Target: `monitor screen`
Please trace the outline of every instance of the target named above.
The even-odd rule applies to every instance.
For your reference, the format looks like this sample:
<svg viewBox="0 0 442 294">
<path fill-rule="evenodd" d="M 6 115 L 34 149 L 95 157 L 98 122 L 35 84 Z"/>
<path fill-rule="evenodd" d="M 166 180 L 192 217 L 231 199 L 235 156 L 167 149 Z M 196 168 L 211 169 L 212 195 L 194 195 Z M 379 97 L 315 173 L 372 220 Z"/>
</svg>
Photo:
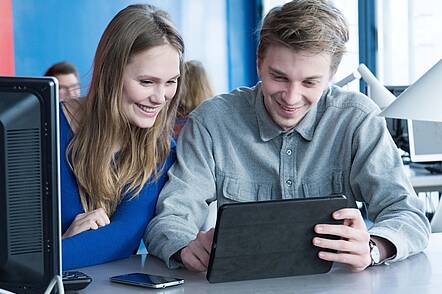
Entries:
<svg viewBox="0 0 442 294">
<path fill-rule="evenodd" d="M 429 162 L 442 161 L 442 122 L 418 121 L 414 121 L 408 120 L 408 130 L 410 154 L 410 158 L 412 162 Z"/>
<path fill-rule="evenodd" d="M 48 77 L 40 78 L 0 77 L 0 287 L 16 293 L 43 293 L 55 275 L 60 275 L 61 267 L 60 238 L 58 148 L 58 120 L 57 83 L 55 79 Z"/>
</svg>

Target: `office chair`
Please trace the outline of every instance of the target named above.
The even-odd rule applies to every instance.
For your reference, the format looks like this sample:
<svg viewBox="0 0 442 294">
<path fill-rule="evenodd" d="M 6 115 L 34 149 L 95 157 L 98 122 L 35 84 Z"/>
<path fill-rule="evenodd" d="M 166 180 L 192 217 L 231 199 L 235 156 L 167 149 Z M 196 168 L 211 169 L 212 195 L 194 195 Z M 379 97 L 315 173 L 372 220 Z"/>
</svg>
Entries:
<svg viewBox="0 0 442 294">
<path fill-rule="evenodd" d="M 442 232 L 442 201 L 439 201 L 439 203 L 434 215 L 430 222 L 431 226 L 431 229 L 432 233 L 437 233 Z"/>
</svg>

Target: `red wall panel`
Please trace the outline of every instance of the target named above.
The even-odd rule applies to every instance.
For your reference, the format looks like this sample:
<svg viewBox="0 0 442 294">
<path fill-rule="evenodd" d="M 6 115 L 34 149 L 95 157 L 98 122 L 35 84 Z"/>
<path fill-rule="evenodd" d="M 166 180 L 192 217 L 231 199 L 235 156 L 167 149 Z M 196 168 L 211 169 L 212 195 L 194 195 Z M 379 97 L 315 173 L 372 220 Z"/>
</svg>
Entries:
<svg viewBox="0 0 442 294">
<path fill-rule="evenodd" d="M 13 34 L 12 6 L 12 0 L 0 0 L 0 75 L 14 75 L 14 57 Z"/>
</svg>

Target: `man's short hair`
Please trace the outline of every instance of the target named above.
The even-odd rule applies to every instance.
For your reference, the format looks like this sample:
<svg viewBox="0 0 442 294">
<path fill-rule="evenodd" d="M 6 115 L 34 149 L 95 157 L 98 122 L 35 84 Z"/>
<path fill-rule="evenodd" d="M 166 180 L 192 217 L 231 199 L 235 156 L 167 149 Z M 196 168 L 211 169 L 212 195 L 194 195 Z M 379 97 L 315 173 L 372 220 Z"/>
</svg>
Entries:
<svg viewBox="0 0 442 294">
<path fill-rule="evenodd" d="M 45 72 L 44 76 L 54 76 L 61 75 L 74 74 L 77 78 L 78 80 L 79 76 L 77 69 L 73 64 L 66 62 L 60 62 L 53 65 Z"/>
<path fill-rule="evenodd" d="M 335 73 L 345 51 L 345 44 L 348 40 L 349 36 L 348 26 L 342 13 L 328 1 L 324 0 L 293 0 L 279 7 L 273 8 L 265 17 L 260 32 L 258 49 L 257 54 L 259 59 L 263 58 L 269 45 L 276 44 L 282 45 L 297 51 L 306 51 L 314 54 L 327 53 L 331 55 L 331 74 Z"/>
</svg>

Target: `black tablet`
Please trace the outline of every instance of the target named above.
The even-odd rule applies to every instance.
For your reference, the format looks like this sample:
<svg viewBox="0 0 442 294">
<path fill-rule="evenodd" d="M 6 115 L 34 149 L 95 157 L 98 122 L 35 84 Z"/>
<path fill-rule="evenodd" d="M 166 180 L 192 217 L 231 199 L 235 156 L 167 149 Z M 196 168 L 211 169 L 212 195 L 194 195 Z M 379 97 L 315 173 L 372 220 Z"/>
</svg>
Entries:
<svg viewBox="0 0 442 294">
<path fill-rule="evenodd" d="M 325 273 L 331 269 L 332 262 L 321 260 L 317 255 L 320 249 L 312 244 L 313 237 L 319 235 L 314 232 L 314 225 L 321 223 L 334 224 L 343 223 L 333 219 L 331 215 L 335 211 L 348 206 L 347 198 L 341 194 L 332 196 L 270 201 L 231 203 L 222 205 L 219 209 L 207 275 L 208 281 L 212 283 L 245 280 Z"/>
</svg>

